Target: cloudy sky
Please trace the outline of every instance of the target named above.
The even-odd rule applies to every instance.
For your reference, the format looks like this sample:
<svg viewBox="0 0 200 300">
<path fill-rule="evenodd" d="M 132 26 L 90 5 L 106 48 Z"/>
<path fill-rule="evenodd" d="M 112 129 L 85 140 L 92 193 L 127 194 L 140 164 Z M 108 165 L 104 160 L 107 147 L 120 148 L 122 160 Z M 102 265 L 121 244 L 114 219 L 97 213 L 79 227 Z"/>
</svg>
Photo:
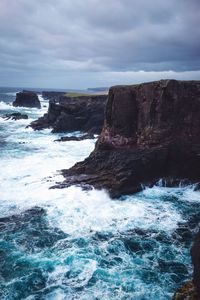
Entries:
<svg viewBox="0 0 200 300">
<path fill-rule="evenodd" d="M 200 79 L 200 0 L 0 0 L 0 86 L 50 87 L 55 88 L 84 88 L 98 86 L 108 86 L 121 83 L 132 83 L 164 78 L 193 79 Z"/>
</svg>

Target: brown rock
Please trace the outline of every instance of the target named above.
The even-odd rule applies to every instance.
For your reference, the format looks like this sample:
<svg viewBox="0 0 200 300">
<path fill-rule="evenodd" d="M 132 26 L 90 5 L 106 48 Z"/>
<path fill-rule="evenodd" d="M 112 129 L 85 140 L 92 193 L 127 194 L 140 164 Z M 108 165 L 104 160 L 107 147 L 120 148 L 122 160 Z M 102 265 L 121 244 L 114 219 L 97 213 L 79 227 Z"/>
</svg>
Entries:
<svg viewBox="0 0 200 300">
<path fill-rule="evenodd" d="M 20 92 L 16 94 L 16 99 L 13 103 L 13 106 L 18 107 L 22 107 L 41 108 L 41 104 L 36 93 L 32 92 L 24 91 L 26 92 Z"/>
<path fill-rule="evenodd" d="M 161 81 L 146 83 L 138 85 L 126 86 L 115 86 L 110 89 L 106 109 L 104 125 L 103 129 L 96 144 L 95 150 L 91 154 L 85 161 L 77 164 L 69 170 L 63 171 L 64 176 L 66 177 L 64 185 L 78 184 L 83 186 L 90 184 L 97 188 L 106 188 L 113 197 L 136 192 L 141 190 L 141 184 L 153 184 L 161 178 L 165 178 L 167 184 L 173 185 L 181 180 L 186 179 L 192 182 L 198 182 L 200 179 L 200 139 L 199 135 L 200 127 L 200 81 L 189 81 L 161 80 Z"/>
</svg>

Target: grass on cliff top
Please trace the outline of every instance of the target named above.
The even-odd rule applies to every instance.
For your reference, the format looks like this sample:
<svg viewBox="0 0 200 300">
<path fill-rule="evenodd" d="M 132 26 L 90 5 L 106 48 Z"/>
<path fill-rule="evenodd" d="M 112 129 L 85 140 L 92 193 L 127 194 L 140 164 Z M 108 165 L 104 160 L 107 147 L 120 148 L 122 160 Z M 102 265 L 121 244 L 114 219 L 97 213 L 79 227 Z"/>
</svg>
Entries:
<svg viewBox="0 0 200 300">
<path fill-rule="evenodd" d="M 63 96 L 68 97 L 73 97 L 71 98 L 75 97 L 73 98 L 77 97 L 86 96 L 88 97 L 91 96 L 103 95 L 106 93 L 80 93 L 72 92 L 68 92 Z"/>
</svg>

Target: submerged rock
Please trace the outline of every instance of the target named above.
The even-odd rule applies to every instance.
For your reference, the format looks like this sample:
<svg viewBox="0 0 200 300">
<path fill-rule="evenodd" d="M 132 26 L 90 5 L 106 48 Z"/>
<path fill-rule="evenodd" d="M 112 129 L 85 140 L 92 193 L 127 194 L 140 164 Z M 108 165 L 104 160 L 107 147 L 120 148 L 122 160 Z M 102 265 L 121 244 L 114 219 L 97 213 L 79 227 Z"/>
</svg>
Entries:
<svg viewBox="0 0 200 300">
<path fill-rule="evenodd" d="M 123 194 L 129 194 L 141 190 L 141 184 L 147 184 L 152 185 L 161 178 L 166 178 L 166 184 L 172 185 L 184 179 L 193 182 L 198 182 L 200 179 L 200 140 L 199 136 L 200 120 L 200 81 L 190 81 L 163 80 L 159 81 L 129 86 L 115 86 L 110 89 L 106 108 L 104 126 L 96 144 L 95 150 L 91 154 L 85 161 L 78 163 L 70 169 L 62 172 L 66 178 L 63 186 L 67 186 L 72 184 L 91 185 L 97 188 L 106 188 L 112 197 L 117 197 Z"/>
<path fill-rule="evenodd" d="M 37 249 L 42 249 L 46 247 L 50 247 L 54 245 L 57 241 L 66 237 L 66 234 L 59 229 L 51 227 L 48 223 L 46 216 L 46 211 L 42 208 L 36 206 L 18 214 L 0 218 L 0 237 L 5 238 L 7 235 L 6 241 L 9 242 L 14 243 L 15 247 L 23 245 L 23 249 L 32 252 L 37 251 Z"/>
<path fill-rule="evenodd" d="M 18 107 L 22 107 L 41 108 L 41 104 L 38 97 L 36 93 L 32 92 L 24 91 L 26 92 L 20 92 L 16 94 L 16 98 L 14 102 L 13 101 L 13 106 Z"/>
<path fill-rule="evenodd" d="M 28 115 L 19 113 L 20 112 L 15 112 L 17 113 L 12 113 L 3 115 L 2 118 L 6 119 L 7 120 L 11 119 L 12 120 L 28 119 Z"/>
<path fill-rule="evenodd" d="M 34 130 L 40 130 L 46 128 L 52 128 L 54 132 L 69 132 L 78 131 L 94 133 L 100 133 L 103 125 L 104 118 L 104 114 L 105 102 L 108 96 L 104 95 L 89 95 L 85 96 L 60 96 L 59 101 L 57 98 L 54 100 L 58 100 L 58 102 L 52 101 L 49 102 L 49 106 L 48 113 L 43 116 L 37 120 L 32 122 L 30 125 Z"/>
</svg>

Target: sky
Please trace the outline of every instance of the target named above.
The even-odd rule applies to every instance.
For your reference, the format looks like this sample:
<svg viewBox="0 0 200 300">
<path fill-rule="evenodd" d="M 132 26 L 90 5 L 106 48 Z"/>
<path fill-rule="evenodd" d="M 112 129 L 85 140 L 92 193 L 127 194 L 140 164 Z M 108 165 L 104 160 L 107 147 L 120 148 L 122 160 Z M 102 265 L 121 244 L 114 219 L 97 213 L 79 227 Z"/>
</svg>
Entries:
<svg viewBox="0 0 200 300">
<path fill-rule="evenodd" d="M 189 79 L 200 79 L 200 0 L 0 0 L 0 86 L 11 86 L 84 89 L 90 87 L 96 87 L 109 86 L 117 84 L 129 84 L 162 79 L 162 78 Z"/>
</svg>

